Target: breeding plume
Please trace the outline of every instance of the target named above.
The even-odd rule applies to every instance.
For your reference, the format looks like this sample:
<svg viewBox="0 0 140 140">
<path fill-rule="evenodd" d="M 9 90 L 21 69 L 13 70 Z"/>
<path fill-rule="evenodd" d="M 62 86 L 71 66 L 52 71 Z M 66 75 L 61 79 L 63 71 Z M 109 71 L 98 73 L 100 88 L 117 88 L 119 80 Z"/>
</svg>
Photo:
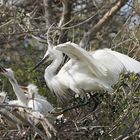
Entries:
<svg viewBox="0 0 140 140">
<path fill-rule="evenodd" d="M 49 102 L 42 96 L 38 94 L 38 89 L 35 85 L 31 84 L 25 88 L 25 87 L 21 86 L 23 87 L 19 86 L 19 85 L 16 80 L 14 76 L 14 72 L 9 68 L 10 69 L 6 69 L 2 67 L 0 67 L 0 73 L 1 73 L 6 77 L 8 78 L 10 82 L 17 97 L 17 100 L 11 101 L 9 101 L 13 104 L 15 103 L 17 105 L 21 105 L 23 106 L 32 108 L 35 111 L 37 111 L 45 115 L 50 111 L 53 109 L 53 108 Z M 28 94 L 26 94 L 24 93 L 25 89 Z"/>
<path fill-rule="evenodd" d="M 36 66 L 35 68 L 37 68 L 41 63 L 47 59 L 47 61 L 52 60 L 52 63 L 45 69 L 45 73 L 44 77 L 47 84 L 50 90 L 56 94 L 59 98 L 64 98 L 67 93 L 68 89 L 70 89 L 76 93 L 80 94 L 82 90 L 86 91 L 105 90 L 109 91 L 113 90 L 111 86 L 117 83 L 119 79 L 120 74 L 124 72 L 132 72 L 139 73 L 140 71 L 140 62 L 137 61 L 125 55 L 118 52 L 107 49 L 98 50 L 93 52 L 88 52 L 85 50 L 81 48 L 79 48 L 77 44 L 69 42 L 54 47 L 51 45 L 48 46 L 48 49 L 43 58 Z M 70 59 L 58 72 L 58 69 L 63 61 L 63 57 L 62 52 L 66 54 L 70 57 Z"/>
</svg>

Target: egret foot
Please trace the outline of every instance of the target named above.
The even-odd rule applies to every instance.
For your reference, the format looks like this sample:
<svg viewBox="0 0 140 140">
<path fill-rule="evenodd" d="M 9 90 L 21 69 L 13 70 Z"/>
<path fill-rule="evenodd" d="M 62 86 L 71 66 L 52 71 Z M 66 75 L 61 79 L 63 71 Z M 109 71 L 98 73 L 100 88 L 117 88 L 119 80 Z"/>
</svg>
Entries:
<svg viewBox="0 0 140 140">
<path fill-rule="evenodd" d="M 64 113 L 73 109 L 79 108 L 84 106 L 89 105 L 90 106 L 93 101 L 94 103 L 94 107 L 92 103 L 92 107 L 91 111 L 94 111 L 101 102 L 98 97 L 98 93 L 93 94 L 93 95 L 90 93 L 86 93 L 83 91 L 82 90 L 82 95 L 84 96 L 80 97 L 82 98 L 78 97 L 75 99 L 77 102 L 77 104 L 72 106 L 73 107 L 69 107 L 63 110 L 62 109 L 62 113 Z"/>
<path fill-rule="evenodd" d="M 89 104 L 87 105 L 91 108 L 90 109 L 91 112 L 95 111 L 98 106 L 101 102 L 100 98 L 99 93 L 97 93 L 93 94 L 89 93 L 90 97 L 89 100 Z"/>
</svg>

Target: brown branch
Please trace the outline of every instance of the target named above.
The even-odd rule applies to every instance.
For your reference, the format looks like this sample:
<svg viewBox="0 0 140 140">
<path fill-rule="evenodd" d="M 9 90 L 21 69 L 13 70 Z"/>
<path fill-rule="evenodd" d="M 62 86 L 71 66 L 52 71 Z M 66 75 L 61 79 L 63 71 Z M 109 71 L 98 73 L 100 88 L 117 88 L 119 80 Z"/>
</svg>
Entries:
<svg viewBox="0 0 140 140">
<path fill-rule="evenodd" d="M 48 28 L 52 25 L 53 21 L 52 17 L 53 13 L 52 8 L 52 0 L 43 0 L 44 7 L 45 13 L 46 27 L 47 28 Z"/>
<path fill-rule="evenodd" d="M 114 6 L 99 20 L 97 24 L 92 27 L 92 28 L 88 30 L 89 31 L 85 33 L 81 41 L 80 42 L 80 47 L 87 49 L 88 44 L 90 40 L 94 37 L 95 37 L 96 33 L 100 31 L 112 18 L 120 9 L 121 7 L 125 5 L 128 1 L 129 0 L 118 0 Z"/>
<path fill-rule="evenodd" d="M 5 109 L 1 108 L 0 111 L 1 116 L 2 116 L 10 123 L 11 121 L 12 126 L 16 125 L 18 122 L 18 124 L 22 124 L 22 122 L 11 113 L 10 114 L 10 110 L 9 112 L 8 110 L 4 108 Z"/>
<path fill-rule="evenodd" d="M 60 27 L 64 24 L 69 22 L 71 18 L 71 12 L 72 8 L 71 10 L 72 6 L 72 1 L 66 0 L 61 0 L 63 7 L 63 9 L 61 17 L 59 22 L 58 27 Z M 67 41 L 67 30 L 64 31 L 63 29 L 60 34 L 60 37 L 59 42 L 60 40 L 59 44 L 60 42 L 63 43 Z"/>
<path fill-rule="evenodd" d="M 66 23 L 70 20 L 71 14 L 71 7 L 72 3 L 70 1 L 66 0 L 61 0 L 63 7 L 63 9 L 60 21 L 58 27 L 60 27 L 65 23 Z"/>
</svg>

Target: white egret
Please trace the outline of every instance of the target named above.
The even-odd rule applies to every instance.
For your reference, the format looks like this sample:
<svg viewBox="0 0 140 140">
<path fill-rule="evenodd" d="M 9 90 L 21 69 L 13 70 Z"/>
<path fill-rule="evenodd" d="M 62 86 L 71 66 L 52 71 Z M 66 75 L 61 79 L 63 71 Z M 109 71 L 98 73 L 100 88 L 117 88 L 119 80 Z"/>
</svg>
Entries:
<svg viewBox="0 0 140 140">
<path fill-rule="evenodd" d="M 6 69 L 1 66 L 0 67 L 0 73 L 2 74 L 9 79 L 10 82 L 16 95 L 18 103 L 18 105 L 26 106 L 27 104 L 28 99 L 21 88 L 18 84 L 17 81 L 14 76 L 14 71 L 13 73 L 12 69 L 8 68 Z"/>
<path fill-rule="evenodd" d="M 28 107 L 32 108 L 32 109 L 41 113 L 42 114 L 47 114 L 49 112 L 53 111 L 54 108 L 53 107 L 47 100 L 46 98 L 38 94 L 38 90 L 37 86 L 33 84 L 29 84 L 27 87 L 23 87 L 22 85 L 22 89 L 28 94 L 29 99 L 28 103 Z"/>
<path fill-rule="evenodd" d="M 48 49 L 43 58 L 35 67 L 36 68 L 43 62 L 47 59 L 48 61 L 52 59 L 52 63 L 45 69 L 45 73 L 44 77 L 49 89 L 57 95 L 57 97 L 61 98 L 65 97 L 68 91 L 68 89 L 70 89 L 76 93 L 80 94 L 82 90 L 87 91 L 105 90 L 109 91 L 113 90 L 111 86 L 117 83 L 119 79 L 120 74 L 127 71 L 130 72 L 140 73 L 140 62 L 137 61 L 125 55 L 118 52 L 107 49 L 98 50 L 93 52 L 88 52 L 85 50 L 81 48 L 79 48 L 77 44 L 69 42 L 63 44 L 62 44 L 61 44 L 55 47 L 49 44 Z M 63 57 L 62 52 L 67 54 L 70 58 L 70 59 L 58 72 L 58 68 L 59 68 L 62 61 L 63 61 Z"/>
<path fill-rule="evenodd" d="M 31 84 L 25 88 L 28 90 L 29 94 L 24 95 L 25 86 L 23 91 L 23 86 L 19 86 L 14 76 L 14 72 L 10 68 L 6 69 L 1 66 L 0 67 L 0 73 L 1 73 L 8 78 L 13 87 L 15 93 L 17 97 L 17 100 L 10 101 L 9 104 L 13 104 L 16 103 L 14 104 L 24 106 L 30 108 L 31 108 L 35 111 L 37 111 L 43 114 L 44 115 L 45 115 L 50 111 L 53 109 L 52 105 L 42 96 L 37 93 L 38 91 L 37 87 L 35 85 Z M 35 96 L 34 97 L 34 98 L 31 97 Z"/>
</svg>

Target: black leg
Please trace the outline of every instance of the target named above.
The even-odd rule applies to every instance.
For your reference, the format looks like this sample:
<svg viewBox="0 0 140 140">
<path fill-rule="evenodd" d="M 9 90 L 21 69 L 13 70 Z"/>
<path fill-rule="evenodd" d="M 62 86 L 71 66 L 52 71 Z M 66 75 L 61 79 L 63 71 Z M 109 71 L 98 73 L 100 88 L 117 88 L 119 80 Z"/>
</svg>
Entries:
<svg viewBox="0 0 140 140">
<path fill-rule="evenodd" d="M 89 102 L 88 98 L 85 91 L 83 90 L 81 90 L 81 93 L 82 97 L 81 98 L 79 97 L 76 98 L 75 101 L 78 99 L 78 103 L 77 104 L 72 106 L 73 107 L 69 107 L 63 110 L 62 109 L 62 113 L 64 113 L 73 109 L 79 108 L 84 106 L 88 104 Z"/>
<path fill-rule="evenodd" d="M 92 112 L 96 110 L 97 106 L 101 103 L 101 99 L 100 101 L 98 94 L 99 96 L 99 93 L 94 93 L 96 94 L 91 95 L 91 99 L 94 103 L 94 105 L 91 109 Z"/>
<path fill-rule="evenodd" d="M 99 100 L 98 94 L 99 96 L 99 93 L 96 93 L 92 95 L 91 93 L 87 93 L 83 90 L 81 90 L 82 98 L 83 99 L 79 98 L 81 99 L 78 98 L 78 104 L 72 106 L 72 107 L 67 108 L 63 110 L 62 109 L 62 113 L 64 113 L 73 109 L 79 108 L 89 104 L 92 102 L 94 102 L 94 106 L 92 106 L 91 111 L 92 111 L 96 110 L 97 106 L 102 102 Z"/>
</svg>

